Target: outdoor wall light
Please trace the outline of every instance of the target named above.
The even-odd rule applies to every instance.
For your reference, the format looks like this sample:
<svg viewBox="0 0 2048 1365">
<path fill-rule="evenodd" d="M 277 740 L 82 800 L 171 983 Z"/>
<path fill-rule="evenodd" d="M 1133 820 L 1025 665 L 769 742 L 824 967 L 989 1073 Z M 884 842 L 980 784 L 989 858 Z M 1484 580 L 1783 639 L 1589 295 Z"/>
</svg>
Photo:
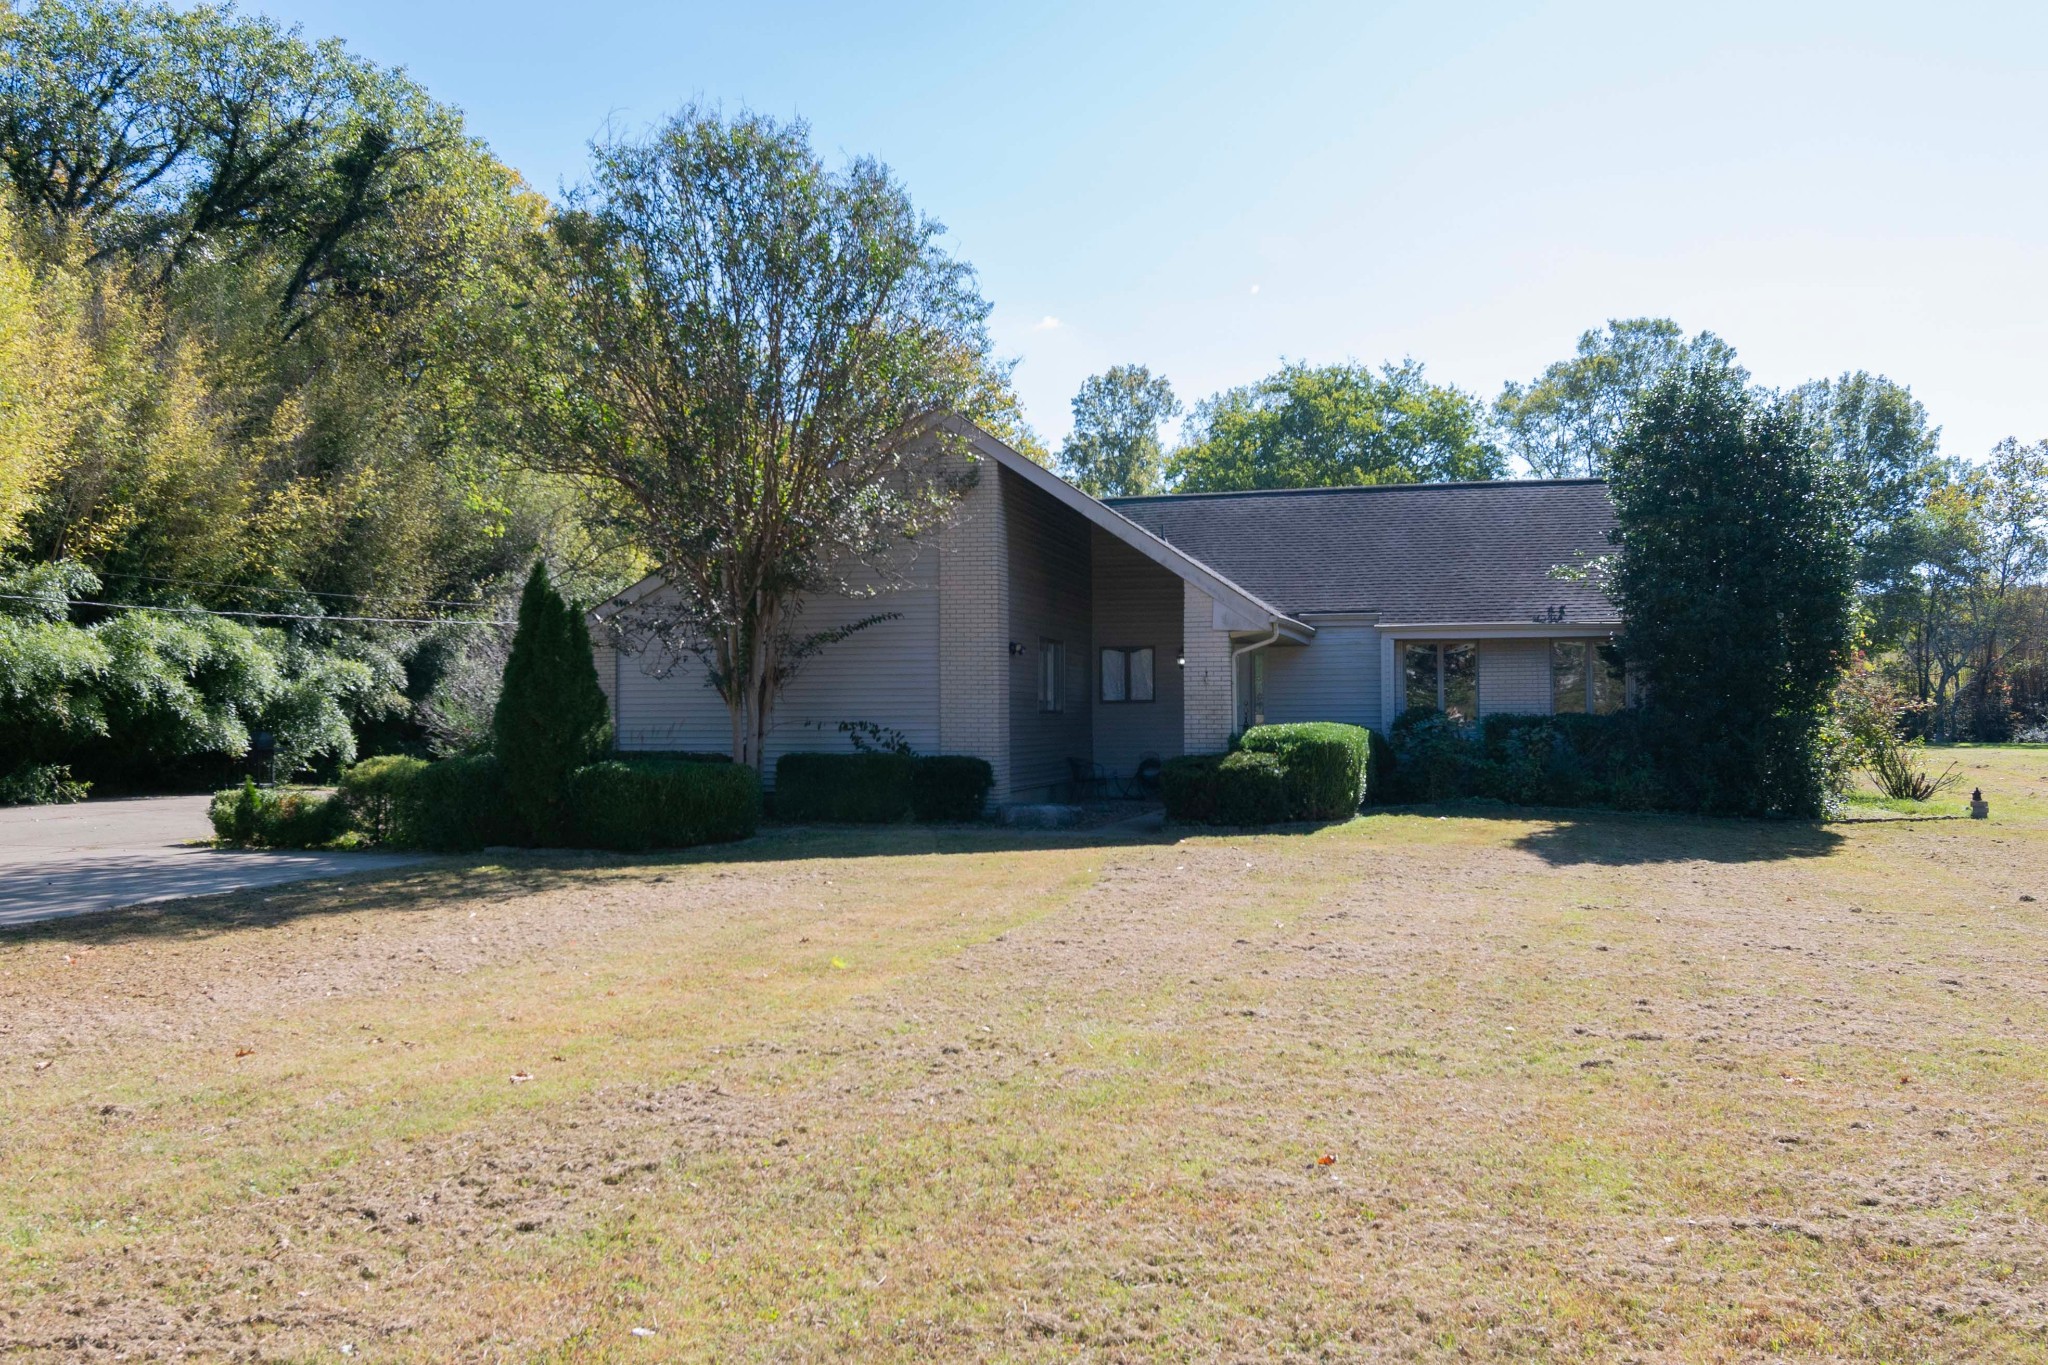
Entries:
<svg viewBox="0 0 2048 1365">
<path fill-rule="evenodd" d="M 1185 653 L 1183 649 L 1179 654 L 1176 660 L 1177 666 L 1184 668 L 1186 663 Z"/>
<path fill-rule="evenodd" d="M 1012 657 L 1016 657 L 1020 656 L 1024 653 L 1024 649 L 1023 645 L 1015 641 L 1008 642 L 1008 654 Z"/>
</svg>

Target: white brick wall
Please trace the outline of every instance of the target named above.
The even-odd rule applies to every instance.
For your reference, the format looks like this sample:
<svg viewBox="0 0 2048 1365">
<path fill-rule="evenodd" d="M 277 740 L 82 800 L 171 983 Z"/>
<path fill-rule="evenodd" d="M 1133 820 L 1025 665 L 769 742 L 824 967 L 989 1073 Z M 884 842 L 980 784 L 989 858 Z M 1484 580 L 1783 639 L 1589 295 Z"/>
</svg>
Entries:
<svg viewBox="0 0 2048 1365">
<path fill-rule="evenodd" d="M 1227 632 L 1213 628 L 1213 599 L 1192 584 L 1183 582 L 1183 645 L 1186 657 L 1183 706 L 1183 752 L 1189 754 L 1216 753 L 1226 749 L 1232 729 L 1230 637 Z"/>
<path fill-rule="evenodd" d="M 975 484 L 962 496 L 942 537 L 939 576 L 939 752 L 979 756 L 989 761 L 996 772 L 991 802 L 1006 801 L 1010 795 L 1008 612 L 1007 554 L 999 471 L 992 461 L 983 460 Z"/>
</svg>

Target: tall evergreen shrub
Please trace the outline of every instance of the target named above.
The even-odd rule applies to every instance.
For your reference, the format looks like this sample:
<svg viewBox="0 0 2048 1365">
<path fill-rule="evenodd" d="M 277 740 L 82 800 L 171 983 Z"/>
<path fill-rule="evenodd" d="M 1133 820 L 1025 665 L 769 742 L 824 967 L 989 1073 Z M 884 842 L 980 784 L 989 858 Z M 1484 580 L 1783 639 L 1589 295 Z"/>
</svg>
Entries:
<svg viewBox="0 0 2048 1365">
<path fill-rule="evenodd" d="M 1610 590 L 1628 625 L 1621 644 L 1642 689 L 1665 798 L 1681 806 L 1728 814 L 1815 816 L 1823 810 L 1830 776 L 1821 737 L 1828 699 L 1851 653 L 1855 564 L 1851 497 L 1845 479 L 1794 398 L 1750 388 L 1746 374 L 1727 358 L 1711 358 L 1673 371 L 1642 399 L 1611 458 L 1611 487 L 1617 522 Z"/>
<path fill-rule="evenodd" d="M 501 769 L 509 802 L 529 838 L 541 844 L 565 838 L 570 827 L 565 802 L 569 774 L 595 757 L 605 744 L 610 712 L 597 677 L 587 626 L 552 586 L 542 563 L 536 563 L 522 594 L 517 625 L 492 725 L 493 749 Z"/>
</svg>

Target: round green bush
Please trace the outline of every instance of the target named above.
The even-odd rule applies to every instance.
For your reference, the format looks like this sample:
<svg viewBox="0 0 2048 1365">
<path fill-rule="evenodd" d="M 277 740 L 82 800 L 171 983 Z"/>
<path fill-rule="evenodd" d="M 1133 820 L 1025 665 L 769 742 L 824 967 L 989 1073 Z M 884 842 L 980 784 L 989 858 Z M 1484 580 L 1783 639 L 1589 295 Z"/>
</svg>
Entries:
<svg viewBox="0 0 2048 1365">
<path fill-rule="evenodd" d="M 1225 757 L 1216 768 L 1215 823 L 1230 825 L 1261 825 L 1275 823 L 1288 818 L 1289 802 L 1285 769 L 1278 756 L 1268 753 L 1240 750 Z"/>
<path fill-rule="evenodd" d="M 994 783 L 993 768 L 986 760 L 970 756 L 938 755 L 914 758 L 911 775 L 910 798 L 914 818 L 922 822 L 950 822 L 978 820 L 983 816 L 987 796 Z"/>
<path fill-rule="evenodd" d="M 1288 818 L 1326 820 L 1348 818 L 1358 811 L 1366 796 L 1371 733 L 1363 727 L 1331 721 L 1258 726 L 1244 731 L 1239 746 L 1242 751 L 1272 754 L 1281 763 L 1287 792 Z"/>
</svg>

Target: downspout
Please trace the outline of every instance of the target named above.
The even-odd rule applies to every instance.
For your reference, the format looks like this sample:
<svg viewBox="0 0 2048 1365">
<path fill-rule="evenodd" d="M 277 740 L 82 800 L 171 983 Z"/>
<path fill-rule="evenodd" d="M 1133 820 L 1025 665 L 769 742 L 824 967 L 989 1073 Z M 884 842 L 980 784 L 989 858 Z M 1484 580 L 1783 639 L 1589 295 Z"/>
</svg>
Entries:
<svg viewBox="0 0 2048 1365">
<path fill-rule="evenodd" d="M 1269 618 L 1271 629 L 1266 638 L 1248 643 L 1231 651 L 1229 672 L 1231 697 L 1231 711 L 1233 734 L 1237 731 L 1240 714 L 1236 665 L 1240 657 L 1267 647 L 1276 642 L 1282 632 L 1279 622 Z"/>
</svg>

